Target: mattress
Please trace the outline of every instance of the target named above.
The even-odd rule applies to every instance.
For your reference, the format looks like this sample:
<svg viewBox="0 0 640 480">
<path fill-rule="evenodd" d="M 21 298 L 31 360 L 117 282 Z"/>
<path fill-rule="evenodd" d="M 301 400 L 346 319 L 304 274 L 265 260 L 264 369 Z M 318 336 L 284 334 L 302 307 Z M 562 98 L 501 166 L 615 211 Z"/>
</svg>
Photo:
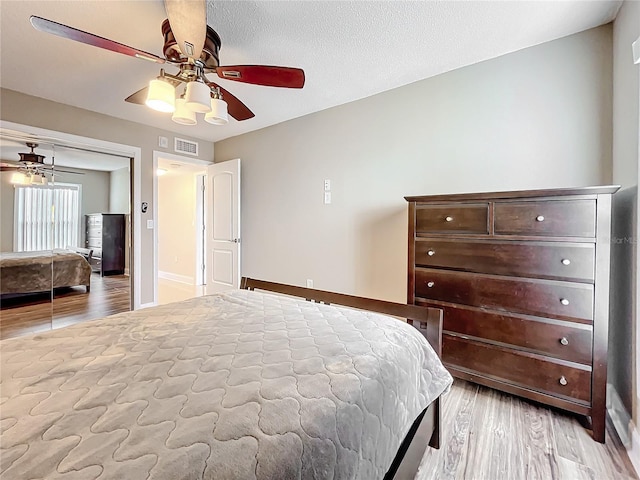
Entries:
<svg viewBox="0 0 640 480">
<path fill-rule="evenodd" d="M 90 285 L 91 268 L 88 262 L 82 255 L 64 250 L 55 250 L 51 251 L 17 252 L 0 252 L 0 294 L 31 293 L 49 291 L 53 288 L 76 286 L 81 285 L 86 286 Z"/>
<path fill-rule="evenodd" d="M 416 416 L 451 385 L 452 379 L 420 332 L 400 320 L 374 313 L 318 304 L 283 296 L 241 290 L 125 313 L 49 332 L 0 341 L 0 453 L 2 478 L 91 479 L 374 479 L 383 477 Z"/>
</svg>

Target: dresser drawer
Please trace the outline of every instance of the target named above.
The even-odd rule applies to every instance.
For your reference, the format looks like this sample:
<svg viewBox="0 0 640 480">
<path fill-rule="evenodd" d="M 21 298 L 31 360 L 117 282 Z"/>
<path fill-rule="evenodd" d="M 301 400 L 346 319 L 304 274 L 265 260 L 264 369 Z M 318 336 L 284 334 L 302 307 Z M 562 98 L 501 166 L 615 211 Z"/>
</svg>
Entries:
<svg viewBox="0 0 640 480">
<path fill-rule="evenodd" d="M 443 360 L 446 365 L 450 365 L 473 371 L 492 378 L 520 385 L 534 390 L 572 398 L 586 402 L 591 400 L 591 367 L 570 366 L 561 361 L 554 361 L 548 358 L 516 351 L 450 335 L 443 335 Z"/>
<path fill-rule="evenodd" d="M 447 268 L 482 273 L 541 278 L 562 279 L 571 281 L 594 282 L 595 245 L 588 243 L 538 242 L 489 241 L 469 241 L 447 240 L 435 238 L 417 238 L 415 244 L 415 262 L 416 266 Z"/>
<path fill-rule="evenodd" d="M 481 204 L 431 205 L 418 205 L 416 208 L 416 233 L 446 233 L 479 234 L 488 234 L 488 204 L 482 202 Z"/>
<path fill-rule="evenodd" d="M 496 235 L 522 235 L 545 236 L 590 237 L 595 237 L 596 209 L 596 200 L 551 200 L 546 201 L 496 202 L 494 212 L 494 229 Z"/>
<path fill-rule="evenodd" d="M 593 320 L 593 285 L 545 280 L 512 278 L 461 272 L 453 272 L 423 268 L 415 268 L 415 293 L 417 297 L 479 307 L 534 315 L 576 319 Z"/>
<path fill-rule="evenodd" d="M 97 247 L 98 248 L 102 247 L 103 240 L 102 237 L 87 237 L 86 242 L 87 247 L 89 248 L 93 248 Z"/>
<path fill-rule="evenodd" d="M 101 228 L 103 222 L 102 219 L 102 215 L 90 215 L 88 216 L 87 217 L 87 224 L 91 226 L 95 226 Z"/>
<path fill-rule="evenodd" d="M 585 364 L 590 364 L 592 359 L 592 326 L 548 319 L 540 319 L 512 314 L 502 314 L 458 306 L 445 306 L 423 302 L 416 303 L 443 309 L 444 313 L 444 330 L 462 335 L 470 336 L 511 345 L 517 348 L 526 348 L 544 355 L 548 355 L 565 360 Z"/>
</svg>

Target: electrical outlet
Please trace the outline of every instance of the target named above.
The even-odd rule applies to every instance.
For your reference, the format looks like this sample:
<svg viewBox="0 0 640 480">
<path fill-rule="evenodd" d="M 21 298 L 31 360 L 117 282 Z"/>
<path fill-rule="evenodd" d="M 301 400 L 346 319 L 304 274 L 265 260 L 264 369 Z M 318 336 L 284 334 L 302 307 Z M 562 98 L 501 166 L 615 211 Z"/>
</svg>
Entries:
<svg viewBox="0 0 640 480">
<path fill-rule="evenodd" d="M 330 191 L 331 189 L 331 181 L 329 179 L 325 179 L 324 182 L 324 191 Z"/>
<path fill-rule="evenodd" d="M 309 288 L 313 288 L 313 280 L 311 279 L 307 279 L 306 282 L 306 287 Z"/>
</svg>

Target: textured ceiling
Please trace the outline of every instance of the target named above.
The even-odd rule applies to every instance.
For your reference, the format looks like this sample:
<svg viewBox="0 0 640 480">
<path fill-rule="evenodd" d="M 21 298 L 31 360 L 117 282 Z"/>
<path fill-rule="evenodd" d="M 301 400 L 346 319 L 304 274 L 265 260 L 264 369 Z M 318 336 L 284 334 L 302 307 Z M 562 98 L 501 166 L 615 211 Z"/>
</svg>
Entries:
<svg viewBox="0 0 640 480">
<path fill-rule="evenodd" d="M 257 117 L 243 122 L 232 120 L 225 126 L 212 126 L 199 119 L 199 126 L 185 127 L 173 123 L 168 115 L 122 101 L 130 94 L 145 86 L 160 70 L 155 64 L 41 33 L 32 28 L 28 20 L 30 15 L 37 15 L 109 38 L 161 56 L 163 43 L 160 27 L 165 15 L 162 1 L 14 1 L 2 0 L 0 4 L 0 84 L 5 88 L 211 141 L 216 141 L 365 97 L 458 68 L 588 29 L 612 21 L 620 6 L 620 1 L 387 1 L 379 2 L 357 1 L 208 1 L 208 23 L 222 37 L 221 64 L 266 64 L 300 67 L 306 71 L 306 85 L 301 91 L 249 85 L 225 80 L 218 81 L 254 111 Z"/>
</svg>

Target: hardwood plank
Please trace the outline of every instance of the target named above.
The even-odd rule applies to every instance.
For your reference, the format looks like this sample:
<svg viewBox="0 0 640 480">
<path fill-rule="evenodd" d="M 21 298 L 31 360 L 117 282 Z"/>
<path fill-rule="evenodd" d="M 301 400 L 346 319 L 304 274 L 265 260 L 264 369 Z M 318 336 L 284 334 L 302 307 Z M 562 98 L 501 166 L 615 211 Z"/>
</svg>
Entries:
<svg viewBox="0 0 640 480">
<path fill-rule="evenodd" d="M 597 476 L 594 470 L 588 467 L 564 458 L 559 456 L 556 459 L 558 463 L 558 478 L 561 479 L 584 480 L 599 480 L 600 477 Z"/>
<path fill-rule="evenodd" d="M 609 421 L 607 420 L 605 444 L 595 442 L 588 431 L 583 428 L 574 416 L 561 414 L 554 414 L 553 419 L 553 427 L 557 454 L 561 457 L 576 463 L 590 467 L 603 479 L 615 472 L 617 478 L 637 478 L 624 449 L 614 431 Z"/>
<path fill-rule="evenodd" d="M 470 434 L 469 442 L 468 467 L 462 474 L 456 475 L 458 479 L 476 478 L 480 479 L 489 478 L 525 478 L 523 474 L 523 453 L 518 447 L 518 443 L 514 441 L 517 437 L 512 413 L 514 398 L 496 390 L 480 387 L 478 393 Z M 469 468 L 472 464 L 474 468 Z"/>
<path fill-rule="evenodd" d="M 558 464 L 553 446 L 553 440 L 552 419 L 549 409 L 518 399 L 514 399 L 516 404 L 514 410 L 515 421 L 514 425 L 518 431 L 514 432 L 520 442 L 519 446 L 524 464 L 524 470 L 522 478 L 533 479 L 539 479 L 560 478 Z"/>
<path fill-rule="evenodd" d="M 419 468 L 417 478 L 423 480 L 454 479 L 461 464 L 465 464 L 468 445 L 469 430 L 478 389 L 477 385 L 467 382 L 456 380 L 449 393 L 442 398 L 442 407 L 441 438 L 444 439 L 439 450 L 428 448 Z"/>
<path fill-rule="evenodd" d="M 631 480 L 638 479 L 624 449 L 612 428 L 611 423 L 607 423 L 606 441 L 604 445 L 594 441 L 590 434 L 578 421 L 576 416 L 568 413 L 456 378 L 451 390 L 443 399 L 443 424 L 441 450 L 428 449 L 423 458 L 416 479 L 423 480 L 448 479 L 481 480 L 490 479 L 589 480 L 612 479 Z"/>
<path fill-rule="evenodd" d="M 49 294 L 32 295 L 0 301 L 0 339 L 45 331 L 55 328 L 59 328 L 88 320 L 96 319 L 130 310 L 130 277 L 122 275 L 102 277 L 94 272 L 91 279 L 91 290 L 88 294 L 83 287 L 75 287 L 56 289 L 52 302 Z"/>
</svg>

